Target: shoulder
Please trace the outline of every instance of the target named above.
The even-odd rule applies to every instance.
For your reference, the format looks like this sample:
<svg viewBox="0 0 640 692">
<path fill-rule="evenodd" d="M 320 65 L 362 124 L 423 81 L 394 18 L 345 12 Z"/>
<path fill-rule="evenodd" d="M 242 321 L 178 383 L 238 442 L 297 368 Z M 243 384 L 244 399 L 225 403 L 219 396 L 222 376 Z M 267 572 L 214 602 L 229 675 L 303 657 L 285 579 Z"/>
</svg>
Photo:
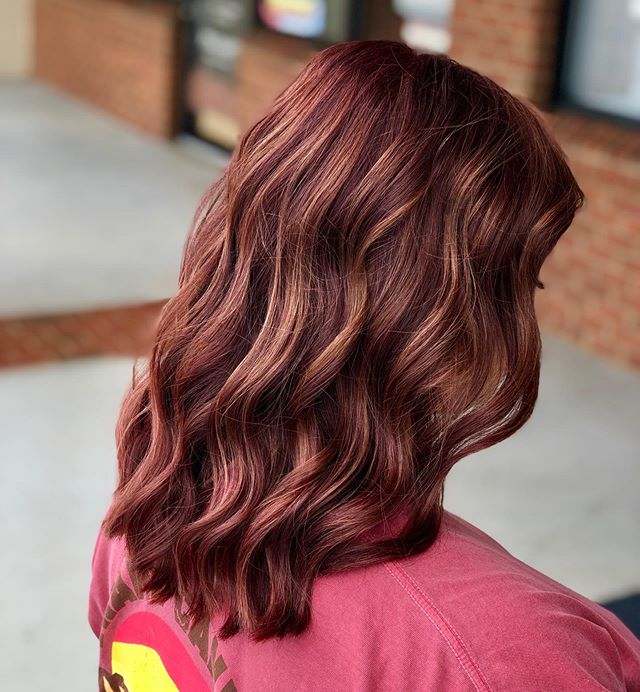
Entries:
<svg viewBox="0 0 640 692">
<path fill-rule="evenodd" d="M 100 635 L 102 620 L 110 599 L 112 590 L 117 581 L 120 574 L 124 558 L 124 544 L 121 538 L 108 538 L 100 526 L 95 540 L 91 564 L 91 572 L 89 589 L 88 612 L 89 625 L 96 636 Z"/>
<path fill-rule="evenodd" d="M 387 571 L 415 608 L 423 614 L 425 632 L 444 641 L 479 689 L 510 689 L 529 690 L 552 689 L 611 690 L 640 689 L 640 642 L 615 616 L 601 606 L 562 585 L 517 559 L 492 538 L 456 515 L 446 512 L 439 537 L 431 548 L 418 556 L 388 564 Z"/>
</svg>

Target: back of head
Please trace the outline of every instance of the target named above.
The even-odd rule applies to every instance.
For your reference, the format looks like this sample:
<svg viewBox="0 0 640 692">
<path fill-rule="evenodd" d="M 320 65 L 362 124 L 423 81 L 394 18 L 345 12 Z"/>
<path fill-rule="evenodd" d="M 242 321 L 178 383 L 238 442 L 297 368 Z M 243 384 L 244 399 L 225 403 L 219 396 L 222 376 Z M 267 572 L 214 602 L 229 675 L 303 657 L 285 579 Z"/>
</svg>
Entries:
<svg viewBox="0 0 640 692">
<path fill-rule="evenodd" d="M 583 196 L 539 114 L 488 79 L 446 57 L 422 54 L 393 41 L 358 41 L 334 45 L 319 53 L 274 103 L 270 111 L 244 134 L 224 172 L 204 197 L 186 245 L 178 292 L 163 309 L 149 366 L 137 376 L 124 402 L 118 428 L 119 485 L 105 525 L 109 535 L 125 535 L 131 568 L 154 601 L 181 595 L 195 620 L 225 611 L 222 639 L 245 628 L 255 640 L 303 631 L 309 622 L 311 590 L 316 576 L 422 551 L 434 540 L 440 524 L 444 478 L 458 459 L 507 438 L 530 418 L 537 397 L 541 344 L 533 303 L 542 263 L 572 219 Z M 399 511 L 408 519 L 395 539 L 374 539 L 371 529 Z"/>
</svg>

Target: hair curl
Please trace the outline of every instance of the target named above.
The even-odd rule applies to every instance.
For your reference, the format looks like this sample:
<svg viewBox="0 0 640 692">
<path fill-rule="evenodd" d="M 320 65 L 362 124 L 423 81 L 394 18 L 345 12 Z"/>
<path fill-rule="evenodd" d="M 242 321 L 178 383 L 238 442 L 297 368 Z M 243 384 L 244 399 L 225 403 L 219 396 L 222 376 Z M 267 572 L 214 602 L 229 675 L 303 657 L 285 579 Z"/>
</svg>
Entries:
<svg viewBox="0 0 640 692">
<path fill-rule="evenodd" d="M 313 580 L 318 576 L 422 552 L 434 541 L 440 527 L 444 480 L 457 460 L 509 437 L 529 419 L 537 399 L 541 344 L 533 303 L 542 263 L 570 222 L 584 197 L 539 113 L 488 79 L 444 56 L 419 54 L 402 43 L 376 40 L 339 43 L 320 52 L 241 139 L 224 171 L 203 198 L 186 243 L 177 292 L 162 311 L 149 363 L 137 374 L 123 404 L 117 430 L 119 483 L 103 527 L 109 536 L 125 536 L 131 570 L 154 603 L 181 595 L 194 621 L 224 612 L 223 639 L 245 628 L 254 640 L 300 633 L 308 627 Z M 375 540 L 372 529 L 399 513 L 407 519 L 398 535 Z"/>
</svg>

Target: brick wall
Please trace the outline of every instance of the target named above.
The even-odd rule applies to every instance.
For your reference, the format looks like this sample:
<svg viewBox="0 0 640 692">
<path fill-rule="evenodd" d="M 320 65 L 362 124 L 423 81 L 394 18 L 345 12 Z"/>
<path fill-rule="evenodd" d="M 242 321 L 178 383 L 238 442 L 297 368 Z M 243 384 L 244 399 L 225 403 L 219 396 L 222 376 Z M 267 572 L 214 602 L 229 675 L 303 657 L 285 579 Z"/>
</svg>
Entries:
<svg viewBox="0 0 640 692">
<path fill-rule="evenodd" d="M 554 330 L 593 351 L 640 369 L 640 134 L 603 121 L 594 122 L 587 118 L 565 113 L 552 115 L 551 119 L 558 137 L 567 153 L 575 174 L 586 195 L 586 203 L 543 267 L 541 277 L 547 288 L 539 294 L 537 308 L 541 321 Z"/>
<path fill-rule="evenodd" d="M 128 2 L 124 0 L 35 0 L 35 76 L 88 101 L 150 133 L 168 138 L 175 133 L 178 108 L 178 91 L 180 68 L 179 39 L 180 35 L 176 9 L 171 3 Z"/>
<path fill-rule="evenodd" d="M 546 288 L 538 293 L 536 308 L 541 325 L 601 355 L 640 369 L 640 131 L 565 111 L 546 114 L 587 197 L 587 203 L 544 265 L 541 276 Z M 457 0 L 452 19 L 452 57 L 488 75 L 511 91 L 536 103 L 544 110 L 551 97 L 556 56 L 560 0 Z"/>
<path fill-rule="evenodd" d="M 513 93 L 530 98 L 536 102 L 546 102 L 552 90 L 561 0 L 456 0 L 451 23 L 452 43 L 450 53 L 452 57 L 490 77 Z"/>
<path fill-rule="evenodd" d="M 48 316 L 0 319 L 0 367 L 10 367 L 96 355 L 149 356 L 157 323 L 164 301 L 141 305 Z"/>
</svg>

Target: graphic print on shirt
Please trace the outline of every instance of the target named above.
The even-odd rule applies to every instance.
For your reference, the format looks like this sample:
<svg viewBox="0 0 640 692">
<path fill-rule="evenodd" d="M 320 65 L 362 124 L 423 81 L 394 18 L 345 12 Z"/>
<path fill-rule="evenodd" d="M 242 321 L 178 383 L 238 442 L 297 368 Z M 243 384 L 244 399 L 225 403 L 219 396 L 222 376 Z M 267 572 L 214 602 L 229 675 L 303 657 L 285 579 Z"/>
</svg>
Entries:
<svg viewBox="0 0 640 692">
<path fill-rule="evenodd" d="M 213 680 L 218 681 L 223 675 L 228 678 L 220 692 L 235 692 L 236 688 L 221 654 L 217 654 L 218 639 L 210 634 L 209 623 L 204 621 L 192 628 L 178 598 L 161 605 L 152 605 L 142 598 L 119 576 L 111 591 L 109 604 L 104 614 L 100 639 L 101 648 L 106 654 L 106 668 L 104 657 L 99 672 L 99 692 L 211 692 Z"/>
</svg>

